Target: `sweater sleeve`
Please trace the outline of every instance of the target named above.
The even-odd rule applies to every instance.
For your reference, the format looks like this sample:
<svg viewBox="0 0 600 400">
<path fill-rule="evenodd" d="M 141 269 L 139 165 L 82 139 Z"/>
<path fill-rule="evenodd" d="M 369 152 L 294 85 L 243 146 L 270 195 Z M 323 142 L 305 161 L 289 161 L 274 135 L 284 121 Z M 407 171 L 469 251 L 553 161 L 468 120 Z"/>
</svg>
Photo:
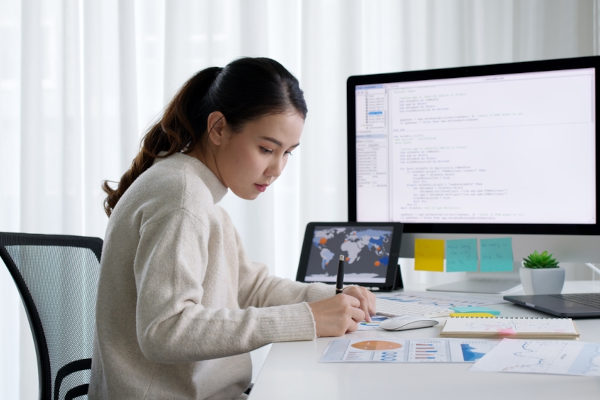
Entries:
<svg viewBox="0 0 600 400">
<path fill-rule="evenodd" d="M 268 279 L 265 274 L 265 268 L 254 270 L 243 267 L 243 275 L 254 274 L 258 276 L 252 281 L 248 276 L 238 277 L 239 266 L 209 265 L 215 254 L 209 254 L 209 249 L 228 247 L 216 245 L 210 241 L 221 240 L 209 231 L 206 221 L 202 221 L 184 210 L 178 210 L 158 220 L 144 225 L 140 233 L 139 244 L 134 263 L 134 272 L 137 292 L 136 313 L 136 328 L 139 345 L 145 356 L 153 361 L 164 362 L 194 361 L 228 356 L 243 353 L 276 341 L 310 340 L 315 337 L 314 319 L 307 304 L 296 301 L 321 295 L 321 289 L 312 290 L 293 282 L 284 283 L 278 279 Z M 239 280 L 254 282 L 241 288 L 267 285 L 253 291 L 247 296 L 248 302 L 266 307 L 239 306 L 237 297 Z M 293 288 L 294 296 L 282 296 L 280 292 L 286 287 Z M 223 293 L 218 296 L 205 296 L 208 285 L 212 293 Z M 270 289 L 276 293 L 272 296 L 267 295 Z"/>
<path fill-rule="evenodd" d="M 267 267 L 263 264 L 249 261 L 240 242 L 239 236 L 236 231 L 236 238 L 238 245 L 238 257 L 240 265 L 240 279 L 239 302 L 242 307 L 267 307 L 276 305 L 293 304 L 303 302 L 311 302 L 320 300 L 335 295 L 335 290 L 334 286 L 321 283 L 309 283 L 298 282 L 270 275 Z"/>
</svg>

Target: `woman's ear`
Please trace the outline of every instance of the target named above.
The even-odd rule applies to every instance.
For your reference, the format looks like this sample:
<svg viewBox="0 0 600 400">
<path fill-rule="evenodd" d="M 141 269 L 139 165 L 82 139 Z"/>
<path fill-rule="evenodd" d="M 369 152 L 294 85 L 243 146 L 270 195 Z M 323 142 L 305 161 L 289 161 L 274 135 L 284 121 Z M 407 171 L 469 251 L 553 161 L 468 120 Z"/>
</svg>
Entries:
<svg viewBox="0 0 600 400">
<path fill-rule="evenodd" d="M 219 111 L 215 111 L 210 113 L 207 119 L 208 138 L 213 144 L 218 145 L 222 144 L 225 138 L 225 134 L 224 130 L 226 123 L 225 116 Z"/>
</svg>

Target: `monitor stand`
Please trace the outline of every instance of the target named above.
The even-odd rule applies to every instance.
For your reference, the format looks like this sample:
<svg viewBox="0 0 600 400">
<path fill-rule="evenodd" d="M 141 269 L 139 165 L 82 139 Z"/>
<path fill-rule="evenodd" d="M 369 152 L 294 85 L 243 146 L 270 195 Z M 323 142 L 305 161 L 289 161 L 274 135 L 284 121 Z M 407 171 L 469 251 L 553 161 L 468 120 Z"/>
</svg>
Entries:
<svg viewBox="0 0 600 400">
<path fill-rule="evenodd" d="M 479 278 L 471 277 L 467 279 L 439 285 L 427 288 L 428 291 L 464 292 L 475 293 L 494 293 L 498 294 L 510 291 L 521 284 L 519 278 L 508 278 L 492 279 L 484 277 Z"/>
</svg>

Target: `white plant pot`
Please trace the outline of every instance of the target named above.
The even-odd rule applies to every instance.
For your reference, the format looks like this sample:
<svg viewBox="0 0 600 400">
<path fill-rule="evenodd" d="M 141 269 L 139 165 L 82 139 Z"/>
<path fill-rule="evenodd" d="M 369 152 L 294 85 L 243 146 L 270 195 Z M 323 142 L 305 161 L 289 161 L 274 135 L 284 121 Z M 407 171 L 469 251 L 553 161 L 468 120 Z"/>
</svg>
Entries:
<svg viewBox="0 0 600 400">
<path fill-rule="evenodd" d="M 565 276 L 565 270 L 562 268 L 548 268 L 536 269 L 521 267 L 519 272 L 524 294 L 528 295 L 539 294 L 556 294 L 561 293 L 564 284 Z"/>
</svg>

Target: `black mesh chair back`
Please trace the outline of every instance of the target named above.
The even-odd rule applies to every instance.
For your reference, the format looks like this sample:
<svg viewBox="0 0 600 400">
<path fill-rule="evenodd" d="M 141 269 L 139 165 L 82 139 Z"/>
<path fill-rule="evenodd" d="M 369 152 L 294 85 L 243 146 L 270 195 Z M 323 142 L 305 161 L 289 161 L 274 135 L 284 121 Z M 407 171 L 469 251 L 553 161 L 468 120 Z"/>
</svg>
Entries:
<svg viewBox="0 0 600 400">
<path fill-rule="evenodd" d="M 69 399 L 87 395 L 90 377 L 94 335 L 96 295 L 102 245 L 102 240 L 94 237 L 14 233 L 0 233 L 0 256 L 8 269 L 21 295 L 31 328 L 36 349 L 40 382 L 40 398 L 44 400 Z"/>
</svg>

